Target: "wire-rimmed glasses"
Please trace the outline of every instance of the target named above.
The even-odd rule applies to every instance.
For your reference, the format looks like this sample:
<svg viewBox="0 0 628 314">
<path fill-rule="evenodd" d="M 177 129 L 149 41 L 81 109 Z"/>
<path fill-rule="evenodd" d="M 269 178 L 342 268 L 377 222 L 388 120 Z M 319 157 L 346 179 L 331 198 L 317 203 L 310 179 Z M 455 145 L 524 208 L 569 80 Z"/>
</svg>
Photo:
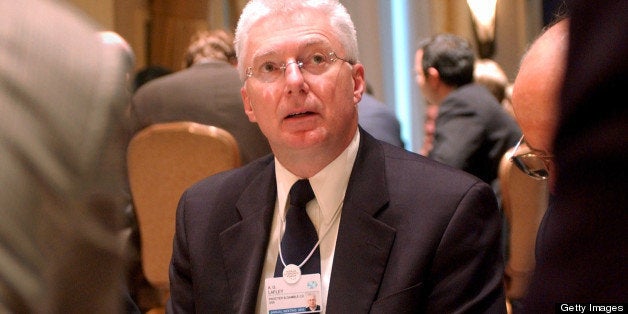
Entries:
<svg viewBox="0 0 628 314">
<path fill-rule="evenodd" d="M 270 83 L 274 82 L 284 75 L 285 70 L 290 64 L 294 64 L 300 69 L 303 74 L 320 75 L 326 72 L 337 59 L 354 65 L 354 62 L 338 57 L 334 51 L 326 53 L 318 51 L 315 51 L 308 54 L 306 57 L 285 63 L 269 60 L 263 60 L 259 61 L 253 66 L 247 68 L 245 73 L 247 78 L 253 77 L 264 83 Z"/>
<path fill-rule="evenodd" d="M 523 135 L 514 148 L 510 159 L 517 167 L 519 169 L 527 175 L 535 179 L 544 180 L 549 177 L 549 163 L 553 157 L 552 155 L 542 151 L 534 149 L 528 146 L 531 151 L 517 155 L 519 148 L 524 141 L 524 137 Z"/>
</svg>

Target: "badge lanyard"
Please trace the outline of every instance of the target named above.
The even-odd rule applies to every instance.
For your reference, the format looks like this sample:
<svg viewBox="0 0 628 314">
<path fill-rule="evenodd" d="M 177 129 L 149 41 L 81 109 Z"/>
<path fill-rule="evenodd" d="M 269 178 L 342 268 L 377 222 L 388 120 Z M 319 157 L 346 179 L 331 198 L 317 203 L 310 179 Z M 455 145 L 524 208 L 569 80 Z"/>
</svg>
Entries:
<svg viewBox="0 0 628 314">
<path fill-rule="evenodd" d="M 282 254 L 281 247 L 281 240 L 283 236 L 285 229 L 286 222 L 285 221 L 285 217 L 282 218 L 282 222 L 280 230 L 279 249 L 279 254 L 280 260 L 283 266 L 284 266 L 283 275 L 284 280 L 290 284 L 298 282 L 301 276 L 301 272 L 300 268 L 306 264 L 320 244 L 323 238 L 328 234 L 331 229 L 331 227 L 335 221 L 339 216 L 340 210 L 344 202 L 341 202 L 335 212 L 326 229 L 313 248 L 303 262 L 298 265 L 292 264 L 286 265 Z"/>
</svg>

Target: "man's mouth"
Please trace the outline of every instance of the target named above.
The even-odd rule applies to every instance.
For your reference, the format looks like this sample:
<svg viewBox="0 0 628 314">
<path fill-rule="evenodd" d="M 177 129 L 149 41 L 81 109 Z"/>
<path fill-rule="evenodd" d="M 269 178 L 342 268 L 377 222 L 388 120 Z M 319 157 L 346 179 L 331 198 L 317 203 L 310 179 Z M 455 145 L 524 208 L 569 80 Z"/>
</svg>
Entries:
<svg viewBox="0 0 628 314">
<path fill-rule="evenodd" d="M 302 116 L 311 114 L 312 113 L 308 111 L 304 111 L 306 112 L 293 113 L 287 116 L 287 118 L 293 118 L 300 117 Z"/>
</svg>

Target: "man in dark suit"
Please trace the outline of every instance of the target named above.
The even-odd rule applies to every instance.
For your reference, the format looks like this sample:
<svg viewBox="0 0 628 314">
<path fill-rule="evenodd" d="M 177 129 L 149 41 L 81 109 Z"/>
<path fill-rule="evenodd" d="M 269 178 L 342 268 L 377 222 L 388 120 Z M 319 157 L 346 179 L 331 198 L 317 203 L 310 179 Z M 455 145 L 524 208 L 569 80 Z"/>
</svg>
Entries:
<svg viewBox="0 0 628 314">
<path fill-rule="evenodd" d="M 307 275 L 307 289 L 319 289 L 321 311 L 328 313 L 396 313 L 416 312 L 437 313 L 471 312 L 478 313 L 506 313 L 502 281 L 503 263 L 500 248 L 501 223 L 494 196 L 488 184 L 468 174 L 376 139 L 358 127 L 357 105 L 365 88 L 363 64 L 359 64 L 355 28 L 345 8 L 335 0 L 318 1 L 314 4 L 289 0 L 279 3 L 263 0 L 252 0 L 243 10 L 236 33 L 239 72 L 245 83 L 241 90 L 248 118 L 258 123 L 270 142 L 274 155 L 265 157 L 238 169 L 213 176 L 189 188 L 181 198 L 177 212 L 176 231 L 170 269 L 171 297 L 166 308 L 171 313 L 188 313 L 199 311 L 222 313 L 268 313 L 279 299 L 274 297 L 295 280 L 299 286 Z M 287 266 L 282 275 L 274 276 L 276 265 L 280 270 L 287 249 L 284 244 L 293 219 L 293 182 L 309 182 L 315 196 L 302 210 L 318 236 L 318 244 L 302 248 L 312 253 L 303 260 Z M 319 263 L 309 263 L 315 255 Z"/>
<path fill-rule="evenodd" d="M 524 301 L 525 313 L 538 313 L 553 312 L 557 302 L 604 303 L 625 303 L 628 298 L 628 271 L 627 267 L 628 237 L 626 226 L 628 219 L 628 198 L 626 194 L 628 144 L 628 121 L 627 106 L 617 100 L 625 98 L 627 88 L 628 58 L 627 32 L 628 24 L 628 2 L 621 0 L 597 1 L 594 6 L 588 1 L 573 1 L 569 3 L 570 20 L 567 62 L 559 108 L 560 118 L 553 143 L 558 175 L 555 186 L 556 201 L 552 210 L 547 212 L 539 233 L 536 271 L 529 288 L 530 293 Z"/>
<path fill-rule="evenodd" d="M 507 150 L 516 144 L 521 135 L 521 131 L 514 120 L 502 107 L 492 94 L 482 85 L 473 83 L 473 77 L 475 57 L 470 45 L 466 40 L 451 34 L 440 34 L 423 41 L 416 52 L 415 59 L 415 67 L 417 83 L 428 103 L 439 107 L 435 126 L 432 148 L 428 153 L 428 157 L 471 173 L 490 184 L 497 178 L 497 171 L 500 159 Z"/>
<path fill-rule="evenodd" d="M 233 49 L 233 35 L 221 30 L 209 31 L 201 31 L 192 38 L 185 59 L 186 69 L 153 80 L 140 87 L 133 97 L 130 111 L 133 133 L 154 123 L 177 121 L 191 121 L 223 128 L 232 134 L 237 141 L 243 165 L 270 152 L 270 148 L 266 139 L 256 124 L 249 122 L 243 111 L 243 106 L 239 91 L 241 85 L 235 65 L 235 53 Z"/>
</svg>

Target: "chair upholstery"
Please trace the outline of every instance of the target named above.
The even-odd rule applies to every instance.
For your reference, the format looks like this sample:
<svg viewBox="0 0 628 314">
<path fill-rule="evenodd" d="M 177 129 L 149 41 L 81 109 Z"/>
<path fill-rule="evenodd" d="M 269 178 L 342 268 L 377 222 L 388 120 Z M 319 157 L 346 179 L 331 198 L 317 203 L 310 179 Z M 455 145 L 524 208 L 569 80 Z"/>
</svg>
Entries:
<svg viewBox="0 0 628 314">
<path fill-rule="evenodd" d="M 195 182 L 213 174 L 240 166 L 240 160 L 238 148 L 235 138 L 224 129 L 191 122 L 172 122 L 152 125 L 138 132 L 130 141 L 127 152 L 127 161 L 130 187 L 135 207 L 141 240 L 141 259 L 145 277 L 154 286 L 163 292 L 165 302 L 169 284 L 168 273 L 175 226 L 175 215 L 178 201 L 184 190 Z"/>
<path fill-rule="evenodd" d="M 500 162 L 498 174 L 501 188 L 504 214 L 509 227 L 508 258 L 506 262 L 505 279 L 506 296 L 507 300 L 518 300 L 525 294 L 535 266 L 535 246 L 538 229 L 541 221 L 547 209 L 549 193 L 547 180 L 539 180 L 530 177 L 517 168 L 511 161 L 512 149 L 505 153 Z"/>
</svg>

